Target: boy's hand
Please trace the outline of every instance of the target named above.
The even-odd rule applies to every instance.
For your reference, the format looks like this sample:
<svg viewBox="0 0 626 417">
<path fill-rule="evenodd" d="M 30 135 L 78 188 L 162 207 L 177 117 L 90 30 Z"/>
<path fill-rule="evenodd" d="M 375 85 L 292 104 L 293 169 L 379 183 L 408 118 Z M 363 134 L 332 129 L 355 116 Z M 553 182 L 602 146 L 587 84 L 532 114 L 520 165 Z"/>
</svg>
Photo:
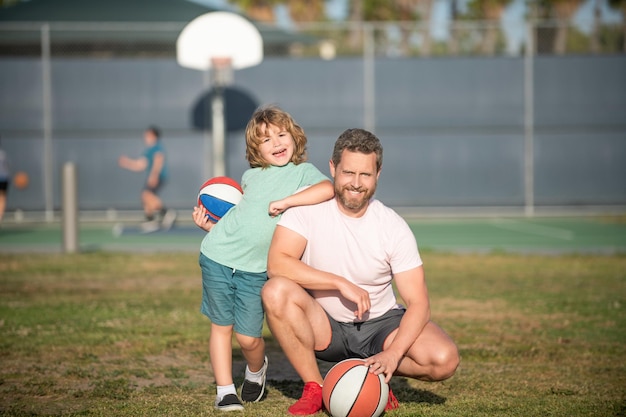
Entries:
<svg viewBox="0 0 626 417">
<path fill-rule="evenodd" d="M 207 215 L 207 210 L 203 207 L 194 206 L 193 210 L 192 217 L 196 225 L 207 232 L 209 232 L 215 223 L 212 222 Z"/>
<path fill-rule="evenodd" d="M 283 200 L 274 201 L 270 203 L 268 210 L 268 214 L 272 217 L 275 217 L 287 210 L 289 207 L 285 202 L 284 198 Z"/>
</svg>

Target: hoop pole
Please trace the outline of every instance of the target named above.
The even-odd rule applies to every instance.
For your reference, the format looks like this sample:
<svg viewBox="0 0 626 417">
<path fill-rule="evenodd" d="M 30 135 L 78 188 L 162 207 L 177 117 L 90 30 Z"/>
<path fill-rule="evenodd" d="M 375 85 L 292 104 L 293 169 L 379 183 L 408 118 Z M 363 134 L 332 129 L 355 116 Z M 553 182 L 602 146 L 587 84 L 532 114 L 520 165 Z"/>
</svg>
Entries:
<svg viewBox="0 0 626 417">
<path fill-rule="evenodd" d="M 213 150 L 213 176 L 225 176 L 225 154 L 224 150 L 225 146 L 225 132 L 224 107 L 223 88 L 216 87 L 212 99 L 212 128 Z"/>
<path fill-rule="evenodd" d="M 524 60 L 524 209 L 526 217 L 533 217 L 535 206 L 534 197 L 535 192 L 534 189 L 534 51 L 535 47 L 534 36 L 534 27 L 533 10 L 526 24 L 526 44 Z"/>
<path fill-rule="evenodd" d="M 208 179 L 211 175 L 212 164 L 210 164 L 212 156 L 211 149 L 213 138 L 211 133 L 208 128 L 208 122 L 212 114 L 212 106 L 209 106 L 207 102 L 204 107 L 203 124 L 203 151 L 202 155 L 203 171 L 203 177 Z M 205 76 L 203 78 L 204 87 L 210 91 L 211 84 L 209 71 L 204 71 Z"/>
<path fill-rule="evenodd" d="M 212 79 L 214 92 L 211 103 L 212 109 L 212 129 L 213 151 L 213 177 L 226 175 L 225 152 L 225 137 L 226 133 L 225 124 L 225 109 L 224 91 L 226 86 L 232 82 L 232 69 L 230 57 L 214 57 L 211 59 L 212 67 Z"/>
</svg>

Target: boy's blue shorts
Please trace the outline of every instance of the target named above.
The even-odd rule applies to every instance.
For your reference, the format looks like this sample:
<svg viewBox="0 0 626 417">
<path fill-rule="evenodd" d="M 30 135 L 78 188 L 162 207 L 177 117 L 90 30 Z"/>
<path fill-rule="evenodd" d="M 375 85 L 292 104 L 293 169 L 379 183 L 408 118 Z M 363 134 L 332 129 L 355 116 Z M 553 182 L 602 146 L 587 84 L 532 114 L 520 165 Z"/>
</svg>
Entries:
<svg viewBox="0 0 626 417">
<path fill-rule="evenodd" d="M 233 325 L 236 333 L 253 337 L 262 337 L 264 314 L 261 298 L 261 290 L 267 279 L 267 273 L 252 273 L 236 270 L 222 265 L 210 259 L 201 253 L 199 260 L 202 273 L 202 280 L 203 292 L 201 308 L 201 312 L 209 318 L 215 325 L 228 326 Z"/>
</svg>

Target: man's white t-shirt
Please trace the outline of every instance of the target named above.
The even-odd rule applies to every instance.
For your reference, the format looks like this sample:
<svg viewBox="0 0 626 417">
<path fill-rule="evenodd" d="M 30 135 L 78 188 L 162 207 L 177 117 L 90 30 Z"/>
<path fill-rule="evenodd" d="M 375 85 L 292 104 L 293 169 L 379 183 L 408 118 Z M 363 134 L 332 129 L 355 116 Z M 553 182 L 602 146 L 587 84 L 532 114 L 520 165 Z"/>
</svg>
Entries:
<svg viewBox="0 0 626 417">
<path fill-rule="evenodd" d="M 335 198 L 319 204 L 295 207 L 286 211 L 278 224 L 299 234 L 308 241 L 301 260 L 313 268 L 342 276 L 370 292 L 371 308 L 362 320 L 377 318 L 393 308 L 399 308 L 392 286 L 393 274 L 409 270 L 421 266 L 422 262 L 414 235 L 405 220 L 393 210 L 383 205 L 380 201 L 372 199 L 365 214 L 358 218 L 346 216 L 339 209 Z M 355 322 L 356 305 L 343 297 L 337 290 L 310 290 L 311 295 L 317 300 L 330 316 L 339 322 Z"/>
</svg>

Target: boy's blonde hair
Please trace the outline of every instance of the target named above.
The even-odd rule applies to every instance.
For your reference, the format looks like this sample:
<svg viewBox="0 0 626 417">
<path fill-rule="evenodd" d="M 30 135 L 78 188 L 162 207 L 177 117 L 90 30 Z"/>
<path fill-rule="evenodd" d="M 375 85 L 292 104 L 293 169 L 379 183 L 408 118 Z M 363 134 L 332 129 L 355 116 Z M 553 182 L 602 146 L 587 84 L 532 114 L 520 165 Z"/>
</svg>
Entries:
<svg viewBox="0 0 626 417">
<path fill-rule="evenodd" d="M 246 157 L 251 168 L 261 167 L 266 168 L 271 165 L 262 157 L 259 149 L 262 139 L 267 136 L 267 127 L 271 124 L 285 130 L 290 133 L 294 141 L 294 151 L 290 162 L 292 162 L 297 165 L 307 160 L 307 154 L 306 149 L 307 139 L 303 129 L 297 124 L 290 114 L 275 106 L 266 106 L 256 110 L 247 125 L 245 133 L 246 143 Z"/>
</svg>

